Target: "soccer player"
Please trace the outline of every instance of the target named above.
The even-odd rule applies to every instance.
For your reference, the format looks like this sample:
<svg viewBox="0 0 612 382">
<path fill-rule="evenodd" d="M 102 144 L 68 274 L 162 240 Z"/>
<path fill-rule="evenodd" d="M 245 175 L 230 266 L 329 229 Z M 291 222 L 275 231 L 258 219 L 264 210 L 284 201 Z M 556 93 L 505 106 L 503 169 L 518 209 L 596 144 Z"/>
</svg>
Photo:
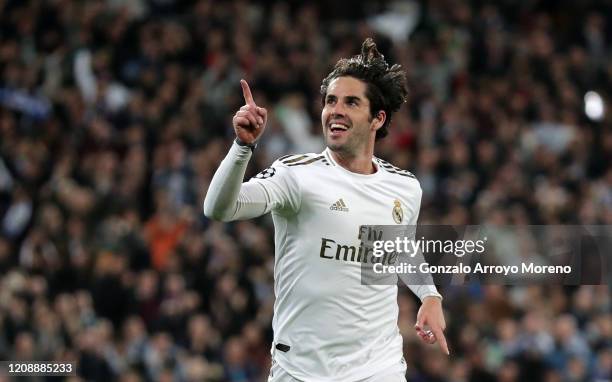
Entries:
<svg viewBox="0 0 612 382">
<path fill-rule="evenodd" d="M 373 156 L 375 141 L 386 136 L 392 114 L 399 109 L 407 94 L 405 74 L 399 64 L 389 67 L 371 39 L 365 39 L 360 55 L 338 61 L 332 72 L 323 80 L 321 88 L 323 107 L 321 116 L 322 128 L 327 148 L 321 153 L 284 156 L 246 183 L 242 183 L 247 164 L 266 125 L 268 111 L 256 105 L 247 82 L 240 80 L 246 104 L 232 117 L 236 140 L 214 175 L 204 202 L 204 214 L 210 218 L 225 221 L 253 218 L 271 212 L 275 227 L 275 286 L 273 364 L 268 381 L 405 381 L 406 364 L 403 358 L 402 339 L 398 326 L 397 285 L 361 285 L 361 264 L 370 260 L 371 253 L 361 250 L 358 238 L 362 225 L 416 225 L 419 212 L 422 190 L 413 175 Z M 448 350 L 443 331 L 445 327 L 440 295 L 433 285 L 408 285 L 422 302 L 415 327 L 417 334 L 426 344 L 437 342 L 447 355 Z"/>
</svg>

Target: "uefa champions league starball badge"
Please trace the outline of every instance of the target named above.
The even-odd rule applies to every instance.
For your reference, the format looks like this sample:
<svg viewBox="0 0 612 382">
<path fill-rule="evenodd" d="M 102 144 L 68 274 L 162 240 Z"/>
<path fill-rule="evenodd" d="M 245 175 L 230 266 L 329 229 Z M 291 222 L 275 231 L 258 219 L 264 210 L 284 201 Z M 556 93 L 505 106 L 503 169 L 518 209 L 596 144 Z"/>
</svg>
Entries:
<svg viewBox="0 0 612 382">
<path fill-rule="evenodd" d="M 267 168 L 256 175 L 255 178 L 260 179 L 266 179 L 271 177 L 274 176 L 276 171 L 275 168 L 271 167 L 270 167 L 268 168 Z"/>
<path fill-rule="evenodd" d="M 392 215 L 394 220 L 397 224 L 401 224 L 403 220 L 403 210 L 401 206 L 401 203 L 397 198 L 394 202 L 394 207 L 392 211 Z"/>
</svg>

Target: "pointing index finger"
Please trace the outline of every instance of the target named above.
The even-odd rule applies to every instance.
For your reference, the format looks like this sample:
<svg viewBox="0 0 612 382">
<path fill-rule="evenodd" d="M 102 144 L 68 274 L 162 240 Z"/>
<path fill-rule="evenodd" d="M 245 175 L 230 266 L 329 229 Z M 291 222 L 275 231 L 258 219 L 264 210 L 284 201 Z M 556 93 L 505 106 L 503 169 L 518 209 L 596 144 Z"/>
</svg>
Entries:
<svg viewBox="0 0 612 382">
<path fill-rule="evenodd" d="M 450 353 L 448 349 L 448 345 L 445 337 L 442 330 L 438 328 L 432 328 L 432 330 L 436 339 L 437 340 L 442 351 L 448 355 L 450 355 Z"/>
<path fill-rule="evenodd" d="M 256 106 L 251 92 L 248 84 L 245 79 L 241 79 L 240 83 L 242 88 L 244 98 L 247 105 Z"/>
</svg>

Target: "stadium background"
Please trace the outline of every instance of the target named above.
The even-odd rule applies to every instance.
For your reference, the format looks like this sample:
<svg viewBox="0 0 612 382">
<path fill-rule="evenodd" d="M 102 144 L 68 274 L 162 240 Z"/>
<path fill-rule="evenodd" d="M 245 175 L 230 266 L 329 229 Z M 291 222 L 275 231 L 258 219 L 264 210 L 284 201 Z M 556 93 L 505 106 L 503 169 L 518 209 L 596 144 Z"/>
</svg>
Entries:
<svg viewBox="0 0 612 382">
<path fill-rule="evenodd" d="M 612 95 L 612 3 L 608 1 L 462 1 L 442 0 L 400 3 L 335 1 L 281 2 L 142 0 L 73 1 L 69 0 L 21 1 L 0 0 L 0 360 L 78 360 L 81 377 L 70 380 L 105 381 L 171 380 L 264 381 L 268 373 L 273 297 L 273 229 L 269 218 L 225 224 L 208 221 L 200 210 L 211 175 L 232 141 L 231 116 L 242 103 L 239 78 L 247 78 L 258 103 L 269 109 L 269 124 L 247 175 L 252 176 L 282 154 L 321 150 L 319 85 L 337 59 L 356 54 L 363 39 L 372 35 L 389 61 L 401 63 L 409 74 L 409 103 L 394 117 L 389 137 L 378 143 L 377 155 L 417 174 L 424 191 L 420 222 L 442 224 L 612 224 L 612 122 L 609 99 Z M 610 381 L 612 365 L 609 285 L 570 287 L 549 285 L 514 287 L 495 285 L 443 289 L 451 356 L 419 343 L 412 329 L 418 305 L 406 288 L 400 293 L 400 327 L 404 335 L 409 381 Z M 598 120 L 596 100 L 592 120 L 585 115 L 584 94 L 596 90 L 608 111 Z"/>
</svg>

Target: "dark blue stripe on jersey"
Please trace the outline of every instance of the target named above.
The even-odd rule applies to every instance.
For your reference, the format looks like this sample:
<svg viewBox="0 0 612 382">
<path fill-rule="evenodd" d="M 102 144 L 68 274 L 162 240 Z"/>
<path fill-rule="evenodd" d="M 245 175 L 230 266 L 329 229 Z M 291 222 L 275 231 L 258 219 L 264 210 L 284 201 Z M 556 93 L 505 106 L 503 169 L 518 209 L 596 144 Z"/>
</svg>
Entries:
<svg viewBox="0 0 612 382">
<path fill-rule="evenodd" d="M 324 159 L 324 156 L 318 156 L 320 157 L 316 157 L 303 162 L 289 164 L 288 166 L 293 166 L 310 164 L 311 163 Z"/>
<path fill-rule="evenodd" d="M 296 155 L 297 154 L 288 154 L 290 155 L 285 155 L 279 158 L 278 157 L 278 161 L 283 161 L 283 160 Z"/>
<path fill-rule="evenodd" d="M 416 178 L 412 173 L 408 172 L 399 172 L 388 170 L 389 173 L 392 173 L 416 179 Z"/>
<path fill-rule="evenodd" d="M 392 173 L 417 179 L 416 178 L 413 174 L 406 170 L 404 170 L 393 165 L 381 159 L 377 159 L 379 160 L 379 164 L 389 172 Z"/>
<path fill-rule="evenodd" d="M 293 163 L 306 158 L 309 156 L 307 155 L 302 155 L 296 158 L 283 161 L 281 162 L 284 164 L 288 164 Z"/>
<path fill-rule="evenodd" d="M 333 162 L 330 156 L 326 150 L 324 153 L 324 154 L 329 161 L 333 164 Z M 329 166 L 329 163 L 328 164 Z"/>
</svg>

